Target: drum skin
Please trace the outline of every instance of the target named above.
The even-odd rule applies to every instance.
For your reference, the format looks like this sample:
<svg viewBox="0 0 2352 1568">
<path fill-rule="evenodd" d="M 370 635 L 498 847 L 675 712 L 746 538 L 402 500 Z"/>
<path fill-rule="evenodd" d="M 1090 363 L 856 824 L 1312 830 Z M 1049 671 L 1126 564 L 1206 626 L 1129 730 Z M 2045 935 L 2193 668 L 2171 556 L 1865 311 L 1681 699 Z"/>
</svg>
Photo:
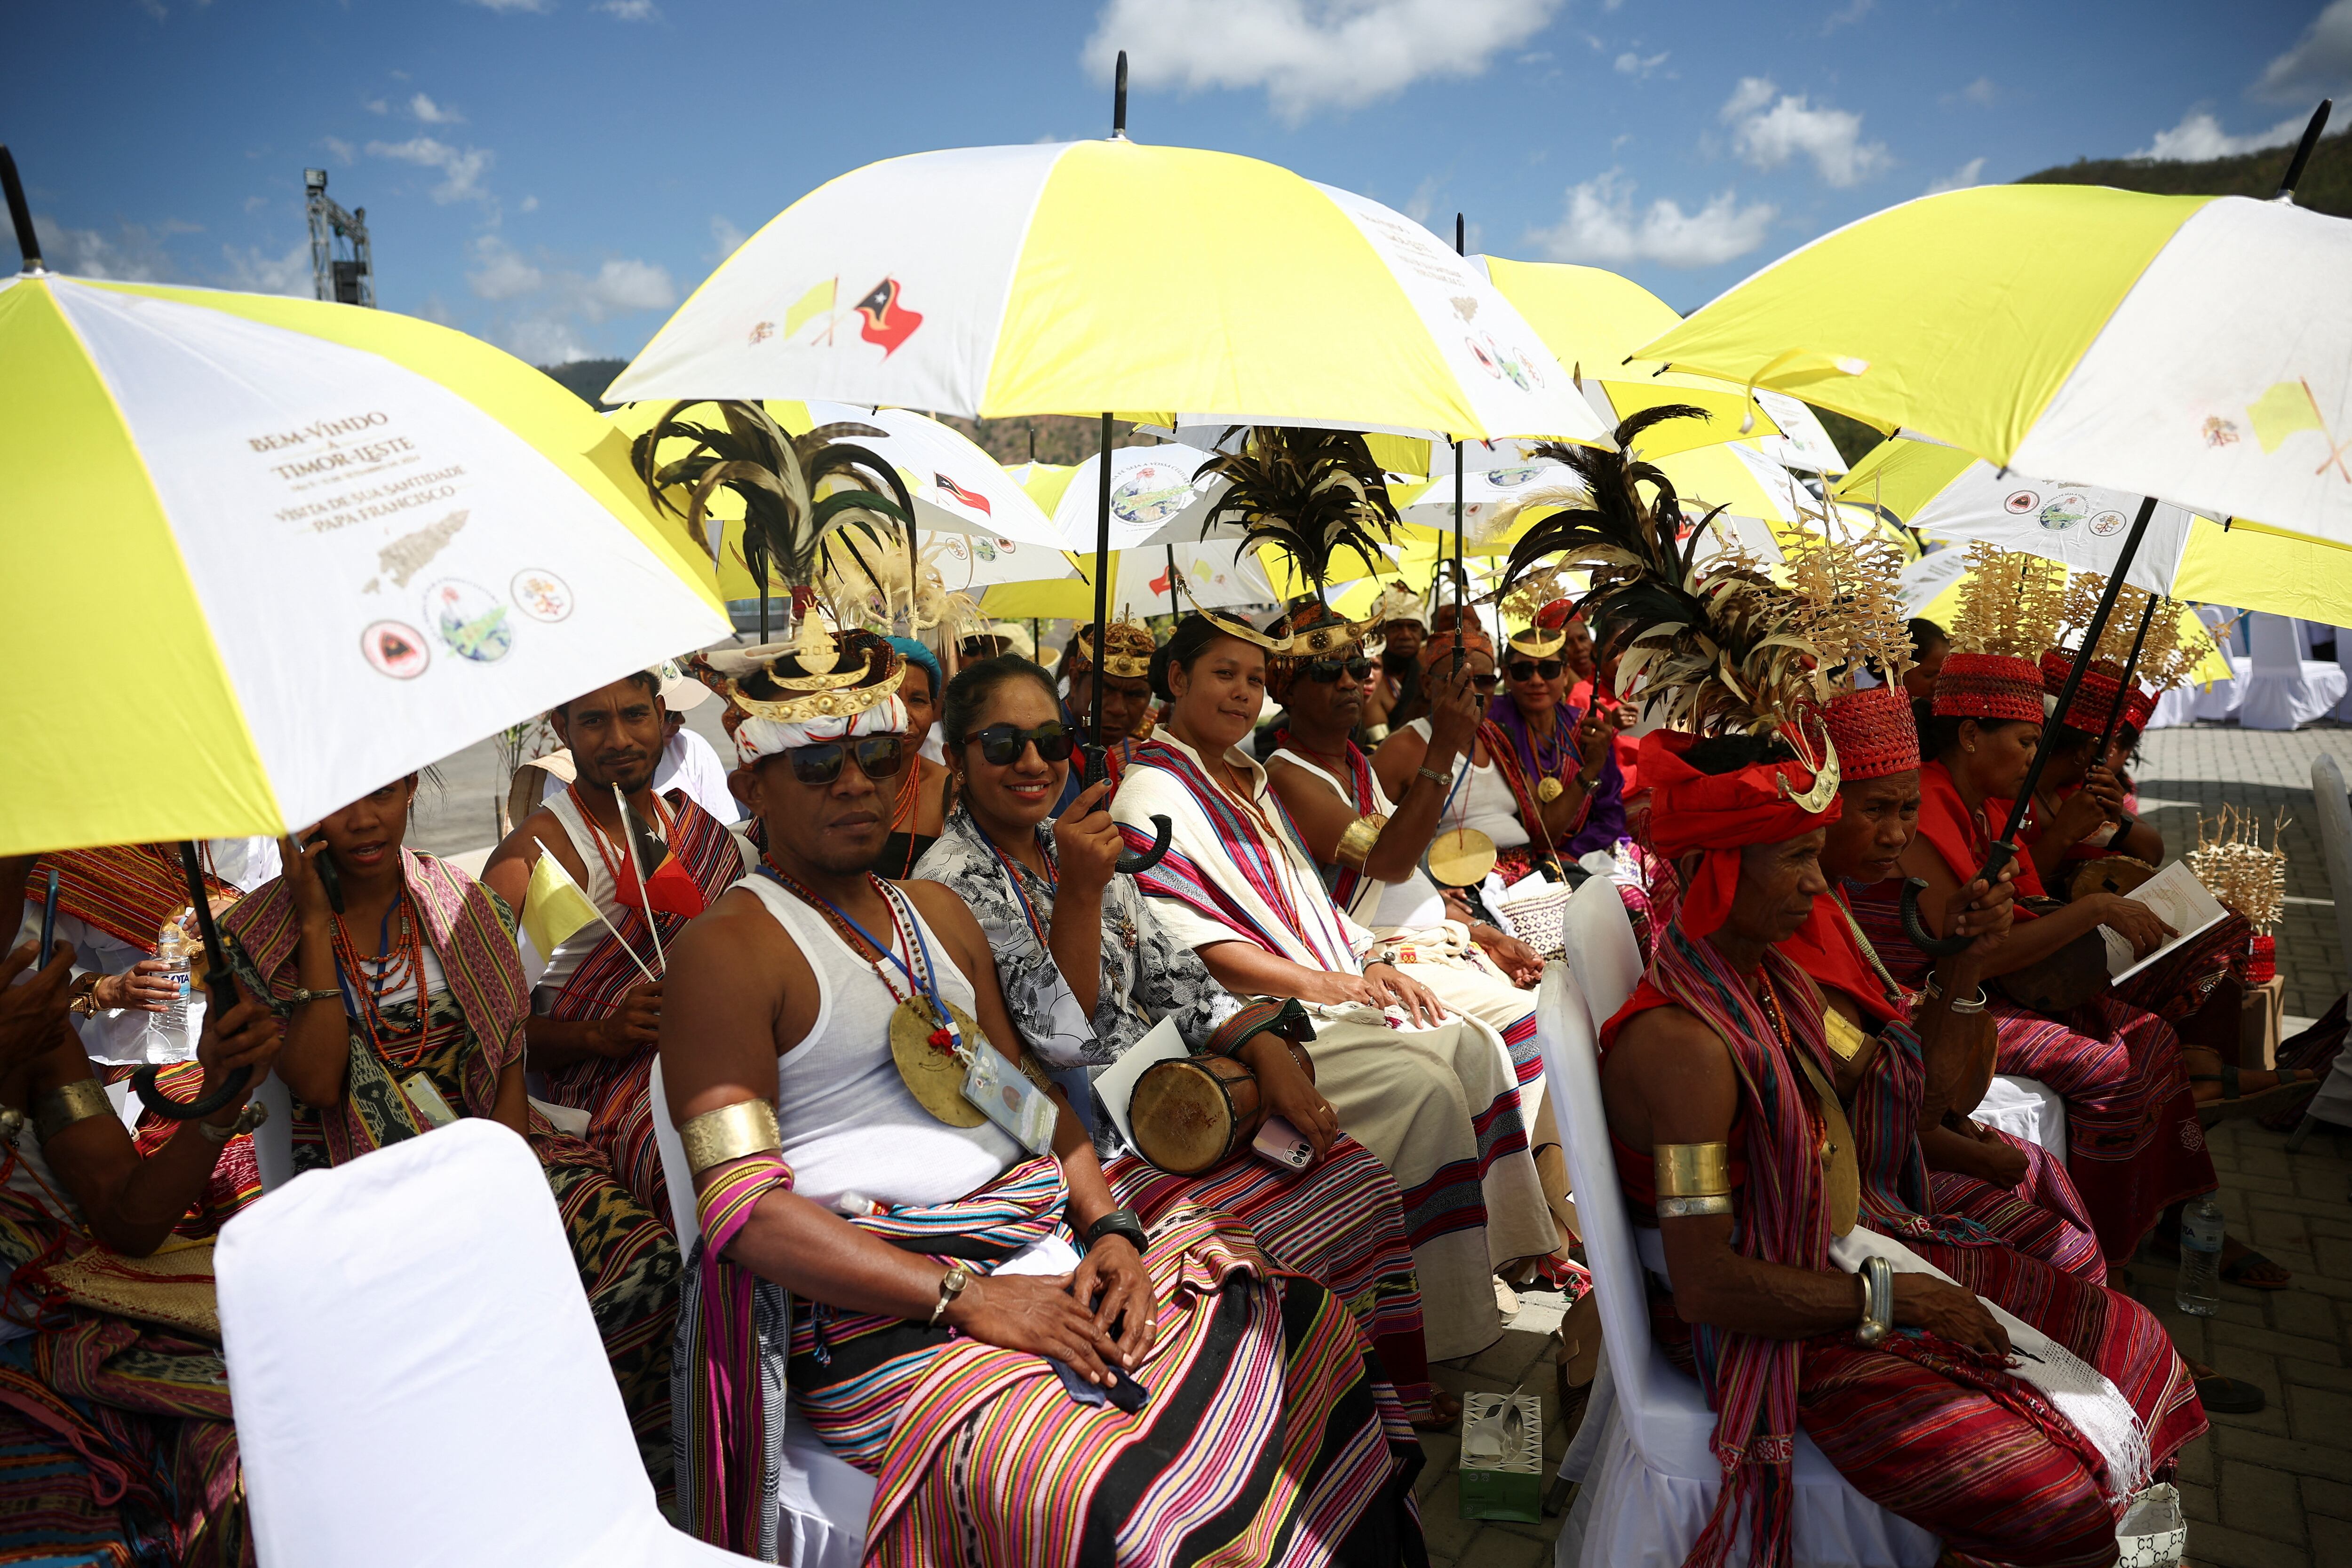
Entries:
<svg viewBox="0 0 2352 1568">
<path fill-rule="evenodd" d="M 1247 1065 L 1232 1058 L 1209 1054 L 1157 1062 L 1137 1078 L 1129 1105 L 1129 1118 L 1139 1154 L 1154 1166 L 1178 1176 L 1200 1176 L 1247 1149 L 1265 1116 L 1260 1087 Z"/>
</svg>

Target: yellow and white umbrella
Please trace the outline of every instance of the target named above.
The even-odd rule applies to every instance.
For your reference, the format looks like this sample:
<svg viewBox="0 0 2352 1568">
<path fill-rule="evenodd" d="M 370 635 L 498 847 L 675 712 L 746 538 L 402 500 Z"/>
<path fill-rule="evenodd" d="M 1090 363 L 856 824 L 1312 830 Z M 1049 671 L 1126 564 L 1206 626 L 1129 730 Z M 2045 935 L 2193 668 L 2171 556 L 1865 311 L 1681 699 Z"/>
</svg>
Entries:
<svg viewBox="0 0 2352 1568">
<path fill-rule="evenodd" d="M 1601 425 L 1534 330 L 1483 276 L 1419 225 L 1379 204 L 1254 159 L 1207 151 L 1139 145 L 1120 136 L 1102 141 L 936 152 L 893 159 L 846 173 L 802 198 L 745 243 L 698 287 L 613 383 L 609 401 L 688 397 L 811 397 L 984 416 L 1182 410 L 1204 423 L 1327 424 L 1452 437 L 1529 436 L 1604 440 Z"/>
<path fill-rule="evenodd" d="M 620 433 L 540 371 L 458 331 L 388 312 L 277 297 L 87 280 L 44 272 L 30 256 L 26 273 L 0 284 L 0 566 L 10 611 L 0 622 L 0 665 L 14 673 L 6 708 L 16 744 L 0 794 L 0 854 L 126 841 L 284 834 L 555 703 L 728 634 L 707 564 L 676 549 L 644 504 Z"/>
<path fill-rule="evenodd" d="M 2157 196 L 2084 185 L 1990 185 L 1921 198 L 1862 220 L 1810 244 L 1749 278 L 1642 350 L 1678 370 L 1794 393 L 1893 434 L 1900 430 L 1952 444 L 1999 467 L 2162 499 L 2212 517 L 2252 517 L 2317 538 L 2352 544 L 2352 223 L 2274 202 L 2235 197 Z"/>
<path fill-rule="evenodd" d="M 1843 501 L 1874 506 L 1921 533 L 1950 541 L 1980 540 L 2105 575 L 2111 572 L 2140 497 L 2092 486 L 2050 483 L 2000 470 L 1957 449 L 1922 441 L 1894 437 L 1865 455 L 1836 493 Z M 2177 598 L 2289 615 L 2326 624 L 2352 623 L 2352 549 L 2241 520 L 2227 528 L 2173 506 L 2158 506 L 2125 579 L 2135 587 Z"/>
<path fill-rule="evenodd" d="M 1639 349 L 1679 324 L 1681 316 L 1641 285 L 1605 269 L 1568 264 L 1522 262 L 1492 256 L 1471 257 L 1540 334 L 1561 363 L 1570 367 L 1600 415 L 1612 425 L 1646 408 L 1677 402 L 1698 407 L 1706 419 L 1673 421 L 1653 427 L 1643 438 L 1644 455 L 1654 458 L 1689 449 L 1752 436 L 1759 450 L 1787 466 L 1816 473 L 1842 474 L 1847 466 L 1813 412 L 1797 399 L 1780 392 L 1759 392 L 1753 407 L 1743 394 L 1711 379 L 1669 371 L 1640 359 Z"/>
<path fill-rule="evenodd" d="M 1947 548 L 1926 553 L 1904 567 L 1900 575 L 1899 602 L 1905 617 L 1924 619 L 1948 628 L 1958 611 L 1961 591 L 1972 576 L 1964 549 Z M 2204 658 L 2187 678 L 2202 685 L 2231 677 L 2233 671 L 2212 641 L 2210 630 L 2193 611 L 2183 606 L 2179 612 L 2179 643 L 2185 647 L 2204 646 Z"/>
</svg>

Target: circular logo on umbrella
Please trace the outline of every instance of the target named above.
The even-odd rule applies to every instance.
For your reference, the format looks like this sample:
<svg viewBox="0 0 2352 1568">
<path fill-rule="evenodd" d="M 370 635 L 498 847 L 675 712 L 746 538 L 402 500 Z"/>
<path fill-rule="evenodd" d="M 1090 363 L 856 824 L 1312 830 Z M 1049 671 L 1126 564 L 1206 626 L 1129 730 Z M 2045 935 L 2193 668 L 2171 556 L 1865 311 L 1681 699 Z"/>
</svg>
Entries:
<svg viewBox="0 0 2352 1568">
<path fill-rule="evenodd" d="M 972 547 L 974 554 L 983 562 L 994 560 L 998 552 L 994 545 L 987 538 L 974 538 Z"/>
<path fill-rule="evenodd" d="M 538 569 L 526 569 L 516 574 L 510 584 L 510 591 L 514 603 L 522 613 L 536 621 L 551 623 L 562 622 L 572 612 L 575 601 L 568 584 L 553 573 Z"/>
<path fill-rule="evenodd" d="M 2126 525 L 2126 517 L 2118 510 L 2105 510 L 2098 513 L 2091 518 L 2087 526 L 2089 532 L 2097 538 L 2108 538 L 2121 531 Z"/>
<path fill-rule="evenodd" d="M 1192 493 L 1191 478 L 1175 465 L 1162 463 L 1145 463 L 1138 465 L 1113 491 L 1110 503 L 1113 514 L 1127 523 L 1140 525 L 1162 521 L 1181 511 Z"/>
<path fill-rule="evenodd" d="M 362 657 L 379 673 L 395 679 L 407 680 L 423 674 L 430 663 L 430 653 L 423 633 L 406 623 L 387 620 L 372 623 L 361 633 Z"/>
<path fill-rule="evenodd" d="M 506 603 L 482 587 L 461 579 L 444 579 L 429 586 L 424 597 L 425 619 L 450 652 L 469 661 L 488 664 L 502 658 L 512 649 L 513 631 Z"/>
<path fill-rule="evenodd" d="M 2031 490 L 2021 490 L 2009 494 L 2004 503 L 2007 510 L 2013 515 L 2022 515 L 2035 511 L 2040 507 L 2040 497 L 2037 492 Z"/>
<path fill-rule="evenodd" d="M 2083 521 L 2090 513 L 2091 507 L 2086 498 L 2078 494 L 2067 493 L 2059 495 L 2041 508 L 2038 519 L 2040 527 L 2048 531 L 2063 531 Z"/>
<path fill-rule="evenodd" d="M 1487 477 L 1490 486 L 1501 488 L 1517 487 L 1533 480 L 1542 470 L 1536 466 L 1518 466 L 1490 471 Z"/>
</svg>

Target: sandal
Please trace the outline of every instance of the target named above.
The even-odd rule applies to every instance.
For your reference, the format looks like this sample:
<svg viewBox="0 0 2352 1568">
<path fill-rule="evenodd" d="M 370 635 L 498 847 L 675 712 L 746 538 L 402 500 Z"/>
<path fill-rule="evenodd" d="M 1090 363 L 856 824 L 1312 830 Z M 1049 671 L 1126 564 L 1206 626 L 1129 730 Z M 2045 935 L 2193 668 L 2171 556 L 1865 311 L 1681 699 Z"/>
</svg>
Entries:
<svg viewBox="0 0 2352 1568">
<path fill-rule="evenodd" d="M 2183 1358 L 2192 1375 L 2193 1383 L 2200 1403 L 2208 1413 L 2247 1415 L 2258 1413 L 2265 1407 L 2266 1397 L 2259 1387 L 2250 1383 L 2222 1375 L 2214 1368 Z"/>
<path fill-rule="evenodd" d="M 2223 1086 L 2219 1099 L 2195 1101 L 2200 1120 L 2210 1124 L 2229 1118 L 2263 1113 L 2273 1108 L 2273 1102 L 2317 1086 L 2319 1079 L 2306 1068 L 2280 1067 L 2276 1083 L 2242 1098 L 2240 1084 L 2241 1068 L 2235 1063 L 2222 1062 L 2219 1073 L 2188 1073 L 2189 1083 L 2218 1082 Z"/>
<path fill-rule="evenodd" d="M 2233 1259 L 2226 1260 L 2219 1269 L 2219 1277 L 2225 1282 L 2251 1290 L 2278 1291 L 2289 1290 L 2293 1276 L 2281 1266 L 2259 1252 L 2249 1249 Z M 2250 1280 L 2242 1276 L 2263 1267 L 2277 1270 L 2284 1278 L 2273 1280 Z"/>
<path fill-rule="evenodd" d="M 1462 1402 L 1457 1396 L 1442 1388 L 1433 1385 L 1430 1402 L 1430 1414 L 1425 1417 L 1412 1420 L 1410 1424 L 1417 1430 L 1437 1432 L 1450 1431 L 1460 1421 L 1463 1411 Z"/>
</svg>

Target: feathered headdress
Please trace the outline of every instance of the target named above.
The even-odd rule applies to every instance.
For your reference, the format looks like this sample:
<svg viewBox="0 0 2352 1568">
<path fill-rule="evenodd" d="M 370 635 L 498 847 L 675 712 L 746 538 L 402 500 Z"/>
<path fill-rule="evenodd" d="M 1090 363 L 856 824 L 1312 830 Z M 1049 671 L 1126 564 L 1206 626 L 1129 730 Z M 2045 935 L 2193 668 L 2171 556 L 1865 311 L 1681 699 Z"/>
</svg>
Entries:
<svg viewBox="0 0 2352 1568">
<path fill-rule="evenodd" d="M 756 402 L 721 400 L 675 402 L 632 444 L 632 464 L 657 508 L 681 517 L 696 544 L 716 554 L 704 526 L 711 496 L 724 487 L 743 501 L 742 555 L 755 580 L 765 582 L 772 564 L 787 587 L 812 587 L 835 550 L 858 551 L 852 530 L 864 536 L 868 549 L 906 551 L 913 525 L 913 500 L 892 465 L 871 450 L 840 438 L 884 436 L 878 428 L 848 423 L 823 426 L 793 437 Z M 704 407 L 718 411 L 719 425 L 682 418 L 687 410 Z M 689 442 L 687 451 L 662 457 L 663 444 L 676 439 Z"/>
<path fill-rule="evenodd" d="M 1500 587 L 1506 595 L 1525 576 L 1549 561 L 1592 568 L 1592 585 L 1579 607 L 1601 648 L 1619 648 L 1619 695 L 1643 692 L 1643 710 L 1662 709 L 1670 726 L 1695 733 L 1778 733 L 1807 765 L 1830 777 L 1820 731 L 1804 717 L 1825 693 L 1820 683 L 1821 653 L 1805 634 L 1802 601 L 1774 585 L 1759 563 L 1735 548 L 1699 562 L 1696 547 L 1722 507 L 1687 525 L 1672 483 L 1661 470 L 1625 451 L 1643 430 L 1665 419 L 1699 416 L 1701 410 L 1665 404 L 1629 416 L 1614 432 L 1618 449 L 1546 444 L 1536 454 L 1568 464 L 1584 482 L 1583 491 L 1557 492 L 1551 499 L 1577 503 L 1536 522 L 1512 550 Z"/>
<path fill-rule="evenodd" d="M 910 562 L 906 549 L 845 538 L 835 541 L 823 564 L 816 587 L 837 623 L 844 627 L 861 626 L 909 637 L 938 628 L 945 628 L 941 642 L 950 645 L 982 625 L 975 599 L 969 593 L 948 591 L 937 561 L 949 547 L 938 540 L 923 549 L 917 561 Z"/>
<path fill-rule="evenodd" d="M 1197 470 L 1195 483 L 1217 476 L 1229 482 L 1210 513 L 1208 527 L 1233 516 L 1244 523 L 1243 552 L 1272 548 L 1287 559 L 1295 570 L 1320 596 L 1335 556 L 1349 550 L 1374 571 L 1389 563 L 1381 547 L 1400 519 L 1387 491 L 1384 474 L 1360 434 L 1341 431 L 1260 427 L 1251 429 L 1239 451 L 1215 453 Z"/>
</svg>

